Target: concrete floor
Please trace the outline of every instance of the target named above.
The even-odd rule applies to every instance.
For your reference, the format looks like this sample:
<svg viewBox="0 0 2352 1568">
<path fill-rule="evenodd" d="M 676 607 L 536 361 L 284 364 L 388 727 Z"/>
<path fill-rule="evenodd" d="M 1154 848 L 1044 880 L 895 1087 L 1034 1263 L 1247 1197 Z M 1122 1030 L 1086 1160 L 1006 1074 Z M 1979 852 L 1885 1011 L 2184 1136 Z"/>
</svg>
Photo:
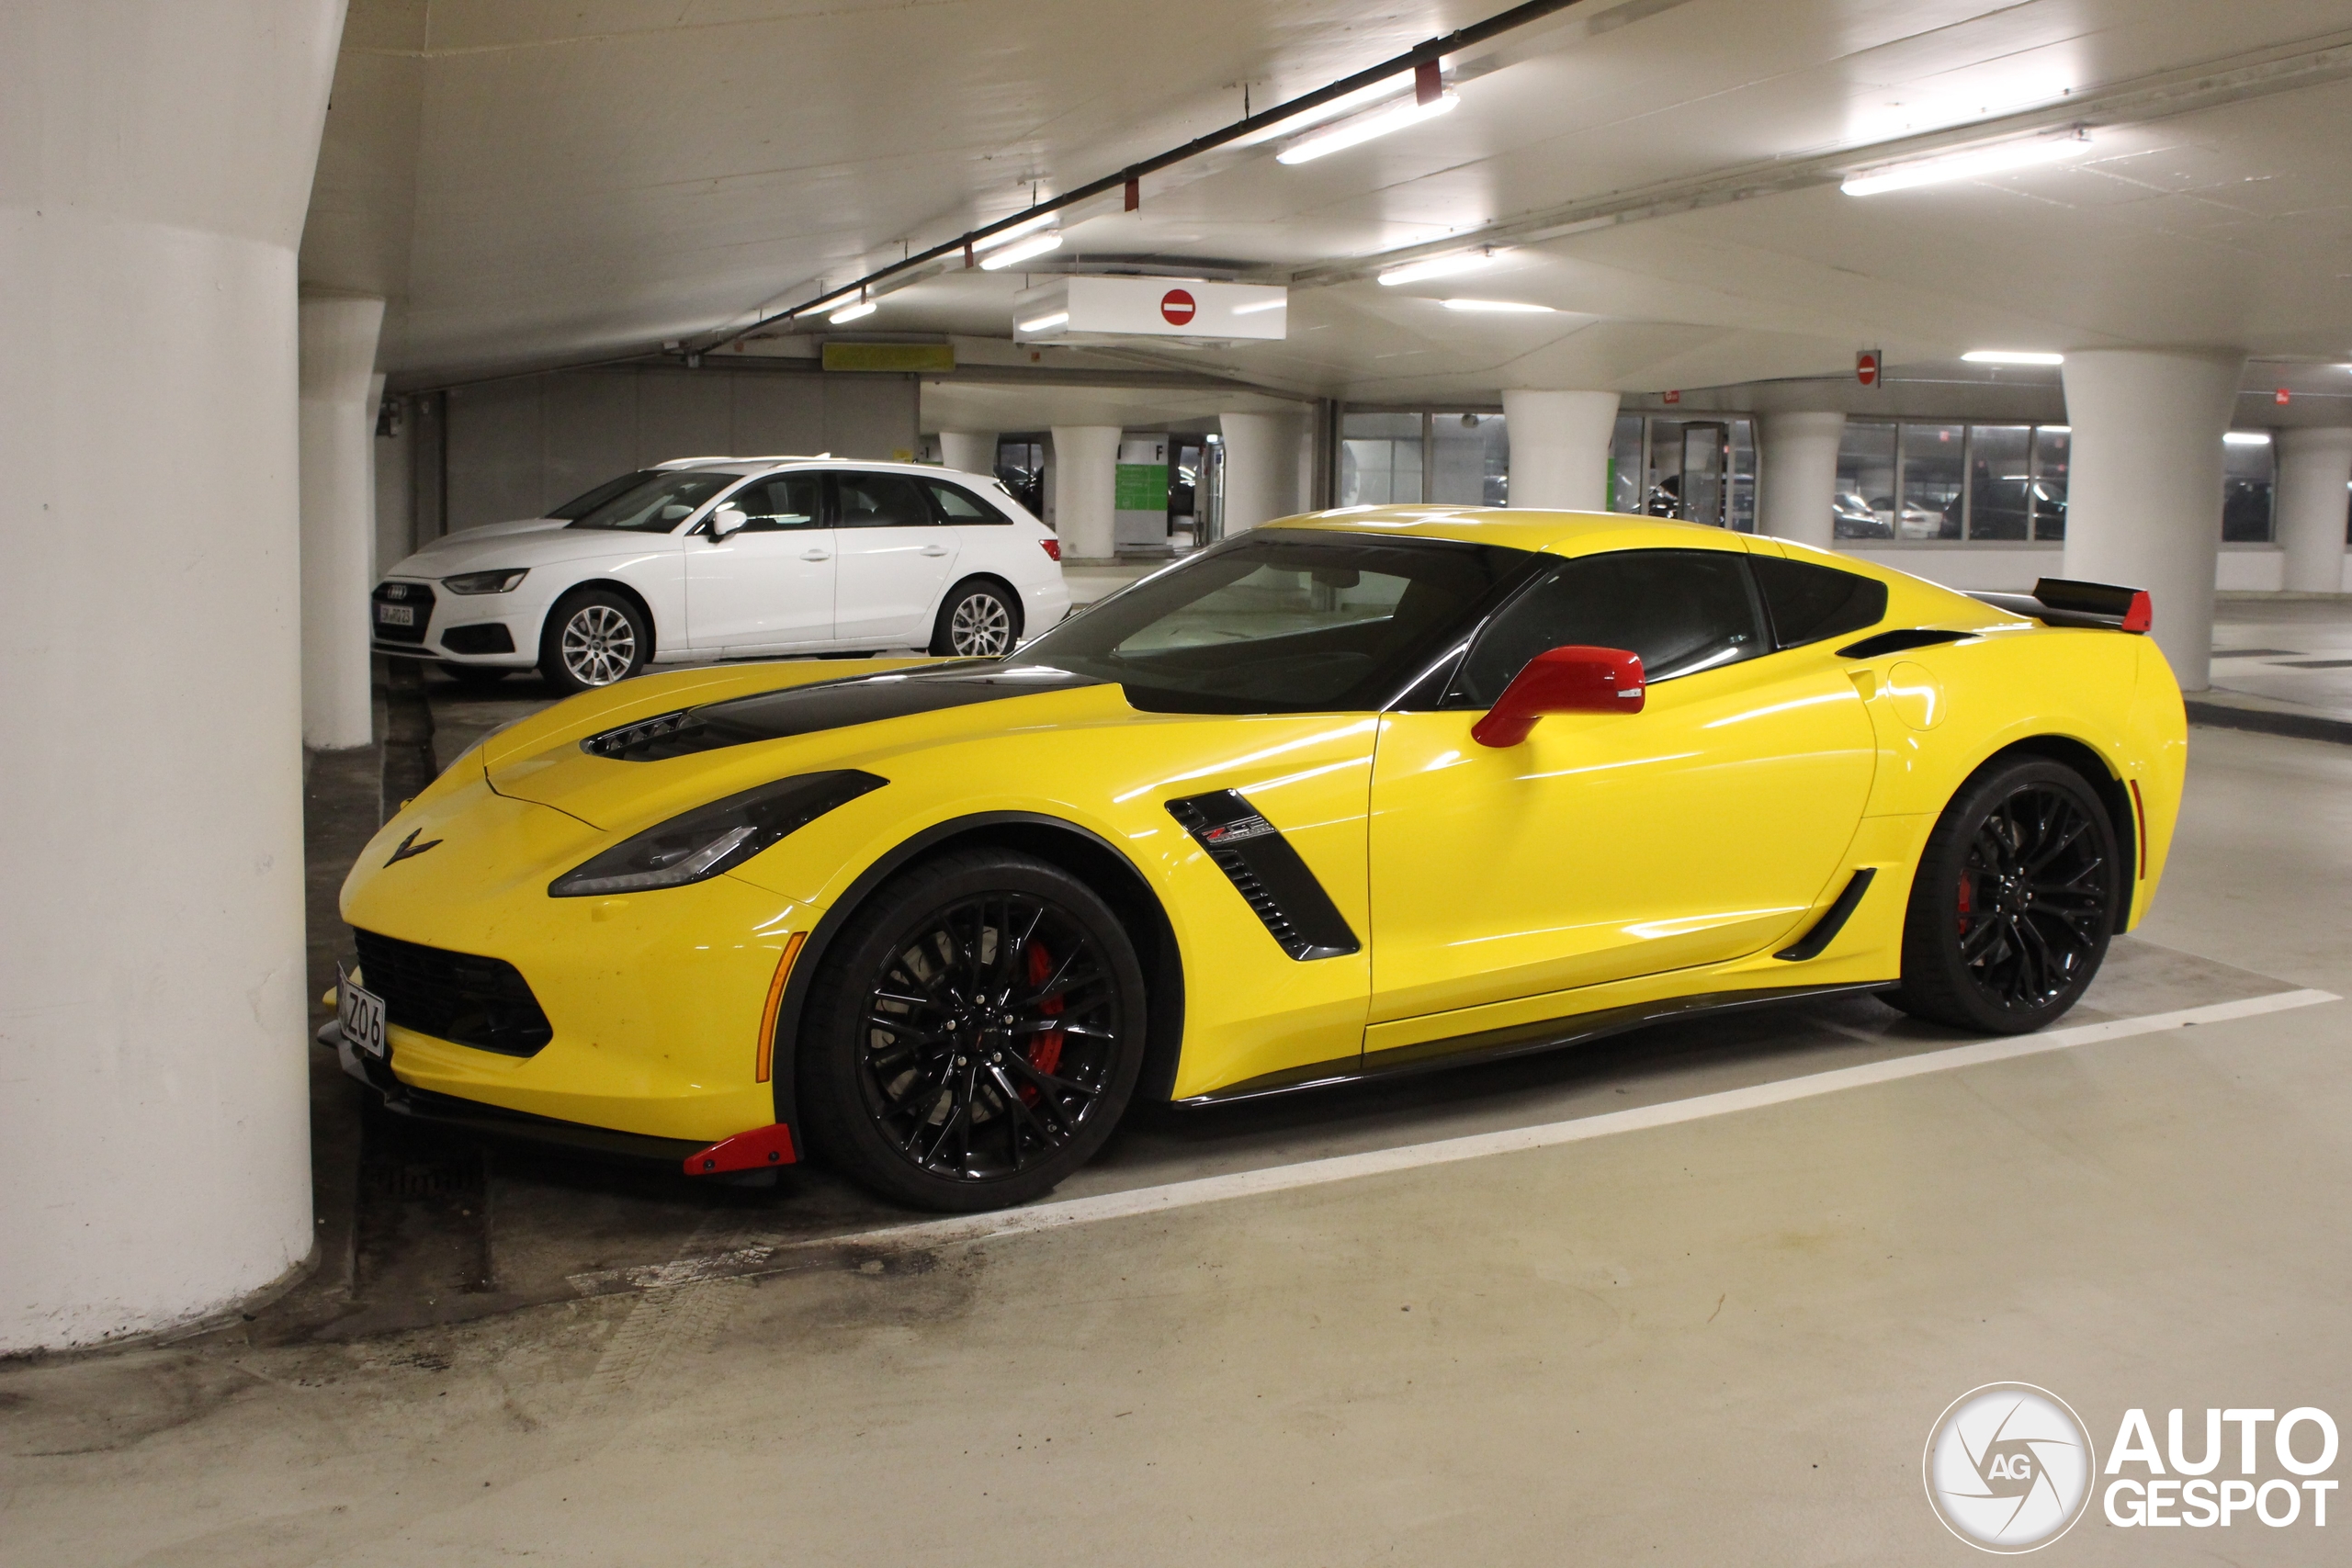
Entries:
<svg viewBox="0 0 2352 1568">
<path fill-rule="evenodd" d="M 772 1192 L 711 1191 L 560 1163 L 444 1150 L 483 1174 L 452 1183 L 428 1159 L 378 1168 L 377 1269 L 341 1317 L 278 1309 L 175 1346 L 0 1366 L 0 1563 L 626 1563 L 737 1554 L 849 1563 L 1038 1561 L 1871 1562 L 1966 1560 L 1921 1496 L 1918 1455 L 1931 1421 L 1960 1393 L 1989 1381 L 2031 1381 L 2070 1400 L 2104 1451 L 2125 1408 L 2304 1405 L 2352 1418 L 2342 1219 L 2352 1187 L 2352 1080 L 2342 1002 L 1950 1067 L 1927 1054 L 1965 1043 L 1863 1003 L 1655 1031 L 1582 1053 L 1344 1096 L 1141 1122 L 1044 1213 L 1091 1222 L 970 1240 L 875 1233 L 905 1221 L 810 1171 Z M 2187 818 L 2160 906 L 2070 1025 L 2315 987 L 2352 993 L 2342 893 L 2352 856 L 2352 749 L 2199 728 Z M 2093 1515 L 2054 1549 L 2080 1561 L 2340 1561 L 2312 1525 L 2142 1540 Z M 1580 1121 L 1602 1134 L 1479 1157 L 1293 1187 L 1305 1161 Z M 1878 1063 L 1917 1075 L 1699 1117 L 1692 1099 Z M 1202 1178 L 1273 1190 L 1153 1210 Z M 1639 1106 L 1666 1124 L 1618 1131 Z"/>
</svg>

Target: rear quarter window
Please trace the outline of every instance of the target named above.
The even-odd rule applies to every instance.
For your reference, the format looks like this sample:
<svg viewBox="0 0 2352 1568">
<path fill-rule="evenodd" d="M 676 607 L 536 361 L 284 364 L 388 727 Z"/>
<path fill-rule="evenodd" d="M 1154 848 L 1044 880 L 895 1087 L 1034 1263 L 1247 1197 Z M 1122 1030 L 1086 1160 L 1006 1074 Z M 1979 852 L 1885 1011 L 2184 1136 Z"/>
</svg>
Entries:
<svg viewBox="0 0 2352 1568">
<path fill-rule="evenodd" d="M 1885 617 L 1889 594 L 1883 583 L 1851 573 L 1781 558 L 1758 555 L 1750 559 L 1770 623 L 1775 649 L 1785 649 L 1867 628 Z"/>
</svg>

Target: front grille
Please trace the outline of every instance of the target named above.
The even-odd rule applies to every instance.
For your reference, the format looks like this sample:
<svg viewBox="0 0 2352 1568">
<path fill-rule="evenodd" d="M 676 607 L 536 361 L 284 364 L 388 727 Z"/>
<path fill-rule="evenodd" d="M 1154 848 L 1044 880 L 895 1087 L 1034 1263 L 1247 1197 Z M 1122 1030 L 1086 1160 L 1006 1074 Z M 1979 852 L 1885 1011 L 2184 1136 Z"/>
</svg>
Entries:
<svg viewBox="0 0 2352 1568">
<path fill-rule="evenodd" d="M 551 1040 L 552 1029 L 525 979 L 513 965 L 502 960 L 447 951 L 354 930 L 364 988 L 384 998 L 390 1024 L 472 1047 L 515 1056 L 531 1056 Z"/>
<path fill-rule="evenodd" d="M 391 581 L 379 584 L 370 597 L 375 606 L 392 604 L 410 606 L 413 609 L 413 625 L 404 626 L 384 624 L 379 611 L 371 607 L 371 626 L 375 640 L 392 643 L 421 644 L 424 641 L 435 599 L 434 588 L 419 582 Z"/>
</svg>

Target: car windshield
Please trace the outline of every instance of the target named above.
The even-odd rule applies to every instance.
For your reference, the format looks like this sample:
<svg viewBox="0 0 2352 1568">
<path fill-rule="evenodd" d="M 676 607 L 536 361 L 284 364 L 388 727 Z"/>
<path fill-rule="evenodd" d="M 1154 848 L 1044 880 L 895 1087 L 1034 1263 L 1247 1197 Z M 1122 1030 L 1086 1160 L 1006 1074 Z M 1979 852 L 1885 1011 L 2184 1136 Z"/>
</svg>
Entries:
<svg viewBox="0 0 2352 1568">
<path fill-rule="evenodd" d="M 647 481 L 661 477 L 661 470 L 648 469 L 629 472 L 598 485 L 546 513 L 546 516 L 568 521 L 578 519 L 609 501 Z"/>
<path fill-rule="evenodd" d="M 1473 611 L 1531 558 L 1525 552 L 1452 541 L 1371 537 L 1264 529 L 1230 540 L 1113 596 L 1023 648 L 1019 660 L 1121 684 L 1135 705 L 1150 711 L 1257 713 L 1366 710 L 1382 705 L 1468 627 Z"/>
<path fill-rule="evenodd" d="M 656 473 L 570 522 L 569 527 L 664 533 L 672 530 L 707 500 L 743 477 L 741 473 L 707 470 Z"/>
</svg>

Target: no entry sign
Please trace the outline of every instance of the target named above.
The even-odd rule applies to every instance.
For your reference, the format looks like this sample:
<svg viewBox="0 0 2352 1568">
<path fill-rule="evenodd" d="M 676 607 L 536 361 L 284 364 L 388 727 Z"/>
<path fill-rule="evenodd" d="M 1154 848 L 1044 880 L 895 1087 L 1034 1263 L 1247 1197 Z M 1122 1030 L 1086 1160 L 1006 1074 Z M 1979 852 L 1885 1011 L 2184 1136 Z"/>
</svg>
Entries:
<svg viewBox="0 0 2352 1568">
<path fill-rule="evenodd" d="M 1881 357 L 1879 350 L 1858 352 L 1856 363 L 1856 372 L 1858 382 L 1864 387 L 1873 387 L 1880 383 Z"/>
<path fill-rule="evenodd" d="M 1159 306 L 1161 315 L 1170 324 L 1181 326 L 1191 322 L 1198 307 L 1193 294 L 1183 288 L 1172 288 L 1163 295 Z"/>
</svg>

